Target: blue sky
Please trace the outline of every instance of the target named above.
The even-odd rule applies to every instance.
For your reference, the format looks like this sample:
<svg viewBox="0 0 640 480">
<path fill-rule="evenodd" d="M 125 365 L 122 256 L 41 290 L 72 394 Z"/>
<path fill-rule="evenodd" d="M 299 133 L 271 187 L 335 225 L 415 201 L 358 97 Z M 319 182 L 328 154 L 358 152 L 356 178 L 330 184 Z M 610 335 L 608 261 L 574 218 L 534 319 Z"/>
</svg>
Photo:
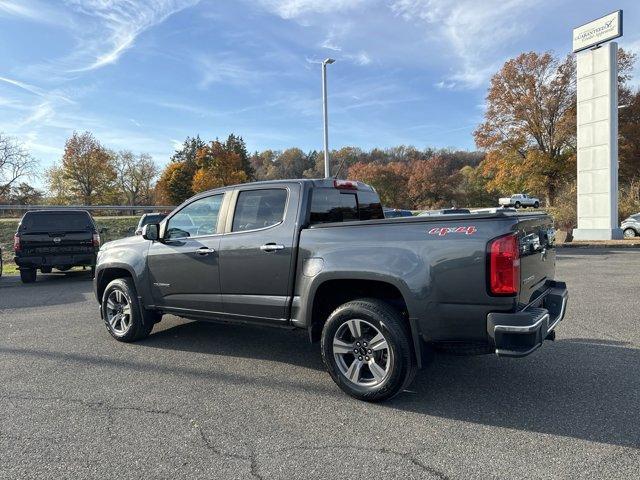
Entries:
<svg viewBox="0 0 640 480">
<path fill-rule="evenodd" d="M 637 1 L 477 0 L 90 0 L 0 0 L 0 131 L 18 137 L 46 167 L 61 157 L 65 139 L 75 130 L 90 130 L 109 148 L 148 152 L 161 164 L 166 163 L 173 150 L 187 136 L 198 134 L 207 140 L 233 132 L 244 137 L 250 150 L 279 149 L 297 145 L 305 150 L 322 149 L 319 61 L 331 55 L 337 62 L 329 67 L 330 145 L 334 148 L 351 145 L 367 148 L 406 145 L 474 149 L 472 131 L 481 119 L 488 80 L 506 59 L 527 50 L 552 50 L 564 56 L 571 50 L 571 28 L 616 9 L 624 9 L 625 35 L 619 44 L 640 53 L 640 6 Z"/>
</svg>

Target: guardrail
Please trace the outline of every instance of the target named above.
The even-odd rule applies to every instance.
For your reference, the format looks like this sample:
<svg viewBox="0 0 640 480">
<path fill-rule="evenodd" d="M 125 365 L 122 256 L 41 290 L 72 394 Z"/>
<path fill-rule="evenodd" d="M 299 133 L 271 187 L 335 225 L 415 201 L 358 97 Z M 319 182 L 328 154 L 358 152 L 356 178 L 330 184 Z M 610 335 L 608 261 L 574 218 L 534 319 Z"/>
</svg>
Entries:
<svg viewBox="0 0 640 480">
<path fill-rule="evenodd" d="M 49 210 L 73 210 L 102 211 L 125 212 L 155 212 L 170 211 L 174 209 L 174 206 L 151 205 L 135 205 L 131 206 L 113 205 L 0 205 L 0 212 L 12 211 L 21 212 L 35 210 L 40 210 L 44 209 Z"/>
</svg>

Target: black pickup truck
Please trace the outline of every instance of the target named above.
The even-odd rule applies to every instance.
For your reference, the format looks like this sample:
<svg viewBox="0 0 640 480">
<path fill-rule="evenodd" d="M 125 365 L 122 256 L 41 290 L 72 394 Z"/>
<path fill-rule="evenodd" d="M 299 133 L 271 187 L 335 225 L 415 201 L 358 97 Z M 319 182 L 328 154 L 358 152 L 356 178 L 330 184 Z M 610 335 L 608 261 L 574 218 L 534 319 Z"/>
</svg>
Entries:
<svg viewBox="0 0 640 480">
<path fill-rule="evenodd" d="M 519 214 L 514 211 L 385 218 L 377 193 L 370 186 L 354 181 L 328 179 L 263 182 L 228 187 L 199 194 L 179 206 L 160 223 L 146 225 L 142 235 L 107 243 L 100 249 L 94 284 L 101 315 L 111 336 L 126 343 L 146 337 L 165 312 L 194 320 L 221 321 L 306 329 L 312 342 L 320 340 L 323 360 L 334 381 L 348 394 L 372 402 L 392 397 L 407 386 L 422 363 L 422 353 L 426 345 L 467 353 L 488 353 L 516 357 L 530 354 L 548 338 L 554 338 L 556 326 L 566 314 L 567 290 L 564 283 L 554 280 L 555 264 L 554 231 L 551 218 L 543 213 Z"/>
<path fill-rule="evenodd" d="M 100 235 L 92 217 L 86 210 L 38 210 L 26 212 L 19 224 L 14 237 L 14 259 L 19 269 L 22 282 L 27 283 L 35 282 L 38 268 L 42 273 L 50 273 L 53 268 L 64 272 L 75 266 L 91 267 L 92 274 L 95 268 L 97 253 L 100 247 Z"/>
</svg>

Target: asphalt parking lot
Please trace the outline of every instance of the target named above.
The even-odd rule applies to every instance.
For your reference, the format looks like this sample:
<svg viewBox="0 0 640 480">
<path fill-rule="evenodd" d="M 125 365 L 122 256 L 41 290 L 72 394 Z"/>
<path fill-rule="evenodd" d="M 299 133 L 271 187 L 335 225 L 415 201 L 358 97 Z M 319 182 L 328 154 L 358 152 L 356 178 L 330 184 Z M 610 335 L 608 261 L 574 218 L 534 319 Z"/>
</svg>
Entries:
<svg viewBox="0 0 640 480">
<path fill-rule="evenodd" d="M 460 357 L 435 354 L 410 389 L 386 404 L 366 404 L 344 396 L 323 370 L 318 345 L 309 345 L 303 332 L 193 322 L 166 316 L 148 339 L 136 344 L 115 343 L 101 323 L 87 274 L 41 276 L 36 284 L 22 285 L 16 277 L 0 277 L 0 478 L 190 478 L 283 478 L 438 478 L 638 478 L 640 466 L 640 252 L 572 249 L 559 254 L 557 277 L 570 285 L 570 305 L 556 340 L 525 359 L 499 359 L 494 356 Z"/>
</svg>

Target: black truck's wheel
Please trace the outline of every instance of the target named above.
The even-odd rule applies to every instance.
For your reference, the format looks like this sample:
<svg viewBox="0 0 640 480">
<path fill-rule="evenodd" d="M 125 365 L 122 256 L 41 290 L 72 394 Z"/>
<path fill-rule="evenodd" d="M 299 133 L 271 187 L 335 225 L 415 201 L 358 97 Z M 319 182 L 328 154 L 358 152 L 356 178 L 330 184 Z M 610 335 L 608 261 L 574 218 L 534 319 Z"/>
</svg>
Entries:
<svg viewBox="0 0 640 480">
<path fill-rule="evenodd" d="M 155 322 L 152 312 L 147 313 L 139 304 L 135 287 L 131 278 L 119 278 L 110 282 L 104 291 L 101 304 L 102 314 L 107 330 L 116 340 L 124 342 L 133 342 L 147 337 L 150 333 Z"/>
<path fill-rule="evenodd" d="M 321 344 L 323 360 L 332 378 L 341 389 L 353 397 L 367 401 L 380 401 L 388 399 L 401 392 L 414 378 L 416 367 L 408 326 L 399 313 L 387 303 L 376 299 L 359 299 L 341 305 L 330 315 L 323 328 Z"/>
<path fill-rule="evenodd" d="M 21 281 L 24 283 L 32 283 L 36 281 L 37 273 L 36 269 L 30 269 L 20 269 L 20 273 Z"/>
</svg>

